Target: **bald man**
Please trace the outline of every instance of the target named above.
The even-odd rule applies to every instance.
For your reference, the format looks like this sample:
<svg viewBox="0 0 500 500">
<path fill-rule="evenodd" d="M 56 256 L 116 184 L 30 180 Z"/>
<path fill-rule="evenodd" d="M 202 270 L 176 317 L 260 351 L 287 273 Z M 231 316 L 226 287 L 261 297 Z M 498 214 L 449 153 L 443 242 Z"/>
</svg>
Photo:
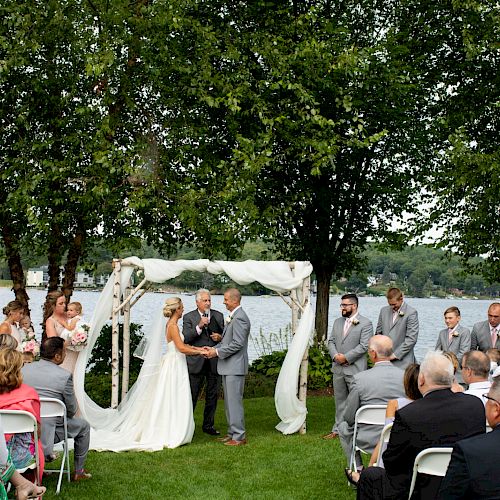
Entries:
<svg viewBox="0 0 500 500">
<path fill-rule="evenodd" d="M 354 376 L 353 385 L 346 402 L 346 407 L 343 420 L 339 425 L 339 434 L 342 447 L 348 460 L 351 454 L 355 415 L 357 410 L 362 406 L 372 404 L 386 404 L 389 400 L 404 396 L 403 371 L 392 364 L 391 359 L 393 352 L 392 348 L 393 344 L 391 339 L 384 335 L 378 335 L 370 338 L 368 345 L 368 354 L 374 365 L 371 369 L 358 373 Z M 360 425 L 357 434 L 357 443 L 360 448 L 370 453 L 372 452 L 378 441 L 383 426 L 367 425 Z M 361 467 L 361 456 L 356 456 L 357 466 Z"/>
<path fill-rule="evenodd" d="M 423 398 L 415 401 L 396 412 L 395 418 L 387 448 L 383 455 L 385 469 L 378 467 L 369 467 L 362 471 L 358 483 L 357 500 L 374 500 L 407 498 L 410 485 L 414 461 L 417 454 L 425 448 L 437 446 L 451 446 L 458 440 L 486 432 L 484 407 L 479 398 L 461 393 L 454 393 L 450 390 L 453 379 L 453 367 L 450 361 L 438 351 L 429 351 L 421 364 L 418 382 Z M 432 499 L 436 497 L 442 478 L 422 474 L 418 476 L 413 498 Z"/>
</svg>

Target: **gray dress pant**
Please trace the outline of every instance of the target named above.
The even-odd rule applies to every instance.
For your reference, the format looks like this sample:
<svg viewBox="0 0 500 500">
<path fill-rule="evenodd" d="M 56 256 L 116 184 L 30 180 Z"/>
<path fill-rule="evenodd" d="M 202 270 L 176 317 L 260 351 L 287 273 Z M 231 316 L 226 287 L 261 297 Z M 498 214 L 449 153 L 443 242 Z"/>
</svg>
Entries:
<svg viewBox="0 0 500 500">
<path fill-rule="evenodd" d="M 240 441 L 246 438 L 243 403 L 243 397 L 245 381 L 245 375 L 222 375 L 222 381 L 224 393 L 224 401 L 226 417 L 228 428 L 227 435 L 231 437 L 233 440 Z"/>
</svg>

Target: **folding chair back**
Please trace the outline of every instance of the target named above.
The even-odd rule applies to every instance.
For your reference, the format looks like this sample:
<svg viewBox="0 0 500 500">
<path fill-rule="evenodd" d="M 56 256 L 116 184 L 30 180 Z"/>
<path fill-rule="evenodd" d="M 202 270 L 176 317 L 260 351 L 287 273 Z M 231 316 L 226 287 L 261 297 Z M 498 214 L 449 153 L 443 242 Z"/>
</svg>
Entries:
<svg viewBox="0 0 500 500">
<path fill-rule="evenodd" d="M 1 409 L 0 413 L 4 434 L 32 433 L 34 437 L 35 457 L 35 463 L 23 468 L 17 469 L 21 474 L 27 470 L 34 469 L 36 470 L 35 484 L 39 484 L 39 475 L 40 469 L 38 451 L 38 426 L 35 416 L 28 412 L 23 410 L 15 410 Z"/>
<path fill-rule="evenodd" d="M 366 405 L 359 408 L 355 415 L 354 429 L 352 441 L 352 448 L 350 466 L 352 471 L 356 469 L 355 457 L 356 451 L 365 451 L 357 447 L 356 442 L 358 432 L 360 424 L 369 425 L 374 425 L 383 426 L 385 423 L 386 404 L 377 404 L 375 405 Z"/>
<path fill-rule="evenodd" d="M 387 444 L 389 440 L 391 431 L 392 430 L 393 422 L 389 422 L 391 423 L 386 424 L 384 428 L 381 433 L 378 446 L 379 453 L 377 458 L 375 462 L 374 461 L 374 466 L 380 466 L 381 462 L 382 455 L 384 448 L 384 444 Z"/>
<path fill-rule="evenodd" d="M 61 487 L 63 475 L 66 471 L 68 483 L 70 480 L 70 475 L 69 452 L 68 443 L 67 420 L 66 406 L 60 399 L 40 397 L 41 407 L 41 418 L 47 418 L 60 417 L 63 419 L 64 437 L 62 441 L 63 445 L 63 454 L 61 458 L 61 464 L 59 469 L 49 469 L 45 468 L 45 473 L 58 473 L 59 475 L 56 492 L 56 494 L 59 494 Z"/>
<path fill-rule="evenodd" d="M 411 497 L 414 490 L 418 473 L 443 477 L 445 476 L 450 461 L 453 448 L 449 447 L 442 448 L 438 447 L 433 447 L 422 450 L 416 457 L 414 463 L 413 471 L 409 494 L 409 500 Z"/>
</svg>

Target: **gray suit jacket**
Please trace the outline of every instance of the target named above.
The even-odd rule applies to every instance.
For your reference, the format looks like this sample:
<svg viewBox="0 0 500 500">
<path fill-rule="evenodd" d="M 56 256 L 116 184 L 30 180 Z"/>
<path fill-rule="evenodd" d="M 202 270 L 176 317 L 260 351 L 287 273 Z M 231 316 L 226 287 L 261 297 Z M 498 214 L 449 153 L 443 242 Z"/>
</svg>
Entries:
<svg viewBox="0 0 500 500">
<path fill-rule="evenodd" d="M 461 368 L 463 355 L 471 349 L 471 337 L 470 330 L 464 327 L 459 324 L 456 329 L 457 337 L 452 337 L 451 343 L 447 342 L 449 336 L 447 328 L 440 331 L 435 349 L 445 351 L 452 351 L 457 357 Z"/>
<path fill-rule="evenodd" d="M 203 329 L 202 333 L 199 336 L 196 327 L 200 320 L 200 315 L 197 309 L 191 311 L 183 316 L 183 334 L 185 343 L 197 347 L 207 346 L 212 347 L 217 344 L 211 339 L 210 334 L 215 333 L 222 334 L 224 327 L 224 319 L 221 312 L 211 309 L 210 312 L 210 321 L 208 327 Z M 190 356 L 186 356 L 189 373 L 197 374 L 201 372 L 205 363 L 203 356 Z M 217 358 L 210 358 L 210 364 L 211 372 L 217 374 Z"/>
<path fill-rule="evenodd" d="M 76 413 L 78 408 L 74 390 L 72 374 L 63 368 L 49 361 L 41 359 L 40 361 L 26 364 L 22 370 L 24 383 L 34 388 L 38 393 L 40 397 L 54 398 L 63 401 L 66 406 L 68 419 L 72 418 Z M 63 426 L 63 421 L 62 417 L 55 418 L 47 418 L 43 421 L 41 438 L 44 449 L 51 450 L 53 446 L 56 426 Z"/>
<path fill-rule="evenodd" d="M 360 407 L 370 404 L 385 404 L 390 400 L 405 396 L 403 381 L 404 372 L 395 366 L 389 361 L 384 361 L 375 364 L 371 369 L 358 373 L 354 377 L 354 381 L 352 389 L 347 399 L 344 419 L 349 425 L 353 426 L 356 412 Z M 367 425 L 361 425 L 358 432 L 357 442 L 360 447 L 368 451 L 372 451 L 376 444 L 382 430 L 383 426 Z"/>
<path fill-rule="evenodd" d="M 356 318 L 360 323 L 351 326 L 344 338 L 343 331 L 346 320 L 344 317 L 337 318 L 334 323 L 328 342 L 329 352 L 333 360 L 334 356 L 339 353 L 344 354 L 349 364 L 346 367 L 333 361 L 332 368 L 332 372 L 340 374 L 341 372 L 351 375 L 367 369 L 367 364 L 366 354 L 369 340 L 373 335 L 373 325 L 369 319 L 358 314 Z"/>
<path fill-rule="evenodd" d="M 394 354 L 398 359 L 392 362 L 393 364 L 404 370 L 408 365 L 415 362 L 414 347 L 417 341 L 419 330 L 418 314 L 416 310 L 404 302 L 399 312 L 404 316 L 398 315 L 396 320 L 393 324 L 393 312 L 390 306 L 383 307 L 380 312 L 376 329 L 376 334 L 382 334 L 388 336 L 392 339 Z"/>
<path fill-rule="evenodd" d="M 235 311 L 231 321 L 224 328 L 222 340 L 216 347 L 218 354 L 218 373 L 221 375 L 246 375 L 248 372 L 248 342 L 250 331 L 250 321 L 248 317 L 241 307 Z"/>
<path fill-rule="evenodd" d="M 479 350 L 484 352 L 492 347 L 489 321 L 488 320 L 484 321 L 475 323 L 472 329 L 471 338 L 471 350 Z M 500 349 L 500 341 L 498 335 L 495 347 Z"/>
</svg>

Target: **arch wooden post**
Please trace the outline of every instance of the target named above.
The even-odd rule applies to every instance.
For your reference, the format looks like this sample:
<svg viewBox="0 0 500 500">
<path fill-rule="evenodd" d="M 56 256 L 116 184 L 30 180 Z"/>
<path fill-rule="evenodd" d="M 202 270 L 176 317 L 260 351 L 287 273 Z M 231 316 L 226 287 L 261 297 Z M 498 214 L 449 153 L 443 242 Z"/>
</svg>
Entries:
<svg viewBox="0 0 500 500">
<path fill-rule="evenodd" d="M 120 277 L 121 271 L 121 261 L 118 259 L 113 259 L 113 273 L 114 277 L 113 296 L 112 321 L 112 340 L 111 363 L 112 384 L 111 393 L 111 408 L 118 408 L 119 388 L 119 318 L 120 310 L 119 310 L 121 295 Z"/>
<path fill-rule="evenodd" d="M 298 396 L 299 400 L 304 402 L 304 406 L 306 404 L 307 394 L 308 368 L 308 354 L 309 346 L 307 346 L 302 359 L 300 367 L 299 378 L 299 392 Z M 310 298 L 310 276 L 303 280 L 301 295 L 301 303 L 303 307 L 309 302 Z M 299 431 L 300 434 L 306 434 L 306 421 L 305 421 Z M 299 310 L 299 317 L 301 316 L 301 312 Z"/>
<path fill-rule="evenodd" d="M 122 365 L 122 379 L 121 400 L 123 401 L 128 391 L 129 385 L 130 354 L 130 315 L 131 303 L 130 299 L 123 308 L 123 342 Z M 129 283 L 126 293 L 127 297 L 133 293 Z"/>
</svg>

